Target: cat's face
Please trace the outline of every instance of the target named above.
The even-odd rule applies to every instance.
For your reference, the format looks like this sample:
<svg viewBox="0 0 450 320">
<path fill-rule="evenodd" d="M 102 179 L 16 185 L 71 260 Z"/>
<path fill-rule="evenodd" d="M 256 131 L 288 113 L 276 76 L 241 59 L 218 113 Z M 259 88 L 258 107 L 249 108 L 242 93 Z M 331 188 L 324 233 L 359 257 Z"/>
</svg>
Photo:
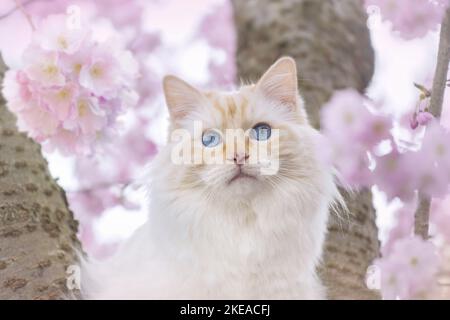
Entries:
<svg viewBox="0 0 450 320">
<path fill-rule="evenodd" d="M 296 67 L 293 59 L 283 58 L 275 63 L 255 85 L 244 86 L 235 92 L 201 92 L 176 77 L 169 76 L 164 79 L 164 90 L 171 117 L 171 136 L 175 141 L 169 141 L 169 145 L 172 149 L 171 160 L 179 178 L 177 188 L 186 189 L 197 189 L 212 197 L 246 197 L 276 190 L 281 191 L 291 182 L 304 179 L 305 183 L 310 183 L 308 176 L 314 173 L 312 169 L 317 161 L 314 148 L 314 139 L 316 131 L 309 126 L 302 102 L 298 95 Z M 186 158 L 180 160 L 181 155 Z"/>
</svg>

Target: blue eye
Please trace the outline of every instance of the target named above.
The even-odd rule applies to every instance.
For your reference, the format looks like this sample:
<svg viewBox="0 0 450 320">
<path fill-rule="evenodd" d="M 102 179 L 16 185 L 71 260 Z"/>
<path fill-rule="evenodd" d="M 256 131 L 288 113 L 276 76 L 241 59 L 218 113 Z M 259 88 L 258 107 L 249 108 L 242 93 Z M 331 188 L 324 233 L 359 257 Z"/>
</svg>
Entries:
<svg viewBox="0 0 450 320">
<path fill-rule="evenodd" d="M 221 141 L 222 139 L 220 134 L 218 131 L 211 129 L 205 131 L 202 136 L 202 142 L 205 147 L 214 147 L 218 145 Z"/>
<path fill-rule="evenodd" d="M 264 141 L 269 139 L 271 135 L 271 126 L 265 123 L 259 123 L 253 127 L 250 133 L 250 137 L 255 140 L 260 141 Z"/>
</svg>

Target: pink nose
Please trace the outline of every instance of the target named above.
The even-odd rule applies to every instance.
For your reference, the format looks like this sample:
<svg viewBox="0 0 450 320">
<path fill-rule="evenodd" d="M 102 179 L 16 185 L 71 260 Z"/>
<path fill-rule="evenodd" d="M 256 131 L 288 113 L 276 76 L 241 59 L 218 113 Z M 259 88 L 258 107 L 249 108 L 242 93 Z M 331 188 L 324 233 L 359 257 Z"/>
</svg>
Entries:
<svg viewBox="0 0 450 320">
<path fill-rule="evenodd" d="M 249 157 L 250 156 L 244 153 L 235 153 L 234 158 L 234 163 L 240 165 L 244 164 L 245 162 Z"/>
</svg>

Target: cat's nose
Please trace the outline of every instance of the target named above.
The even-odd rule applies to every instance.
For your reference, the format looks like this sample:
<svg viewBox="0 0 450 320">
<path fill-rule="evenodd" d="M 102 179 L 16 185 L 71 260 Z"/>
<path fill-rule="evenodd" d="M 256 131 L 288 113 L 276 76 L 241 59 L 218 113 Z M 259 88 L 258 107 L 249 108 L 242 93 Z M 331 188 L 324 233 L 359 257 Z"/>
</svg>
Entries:
<svg viewBox="0 0 450 320">
<path fill-rule="evenodd" d="M 239 165 L 243 165 L 245 162 L 245 161 L 249 159 L 249 155 L 245 153 L 235 153 L 234 158 L 234 163 Z"/>
</svg>

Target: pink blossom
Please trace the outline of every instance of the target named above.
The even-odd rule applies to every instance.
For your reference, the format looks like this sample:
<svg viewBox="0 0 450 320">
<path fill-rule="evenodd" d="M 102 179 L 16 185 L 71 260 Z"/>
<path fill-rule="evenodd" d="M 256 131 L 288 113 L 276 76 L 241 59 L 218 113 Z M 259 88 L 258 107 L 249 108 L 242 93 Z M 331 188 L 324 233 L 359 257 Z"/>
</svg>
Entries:
<svg viewBox="0 0 450 320">
<path fill-rule="evenodd" d="M 392 126 L 391 121 L 388 117 L 372 113 L 367 107 L 371 103 L 354 89 L 348 89 L 342 91 L 336 92 L 330 100 L 324 107 L 322 111 L 322 123 L 324 135 L 329 139 L 331 151 L 330 155 L 333 161 L 344 181 L 354 187 L 368 185 L 372 182 L 371 175 L 369 168 L 369 158 L 368 153 L 373 151 L 382 141 L 392 138 L 390 132 Z"/>
<path fill-rule="evenodd" d="M 450 172 L 450 132 L 442 126 L 436 121 L 433 121 L 427 128 L 422 143 L 422 147 L 421 152 L 428 154 L 433 158 L 437 166 L 443 170 L 443 172 Z"/>
<path fill-rule="evenodd" d="M 69 120 L 65 123 L 64 127 L 67 129 L 80 129 L 82 133 L 88 135 L 92 135 L 101 129 L 106 125 L 106 117 L 105 119 L 106 112 L 99 107 L 98 99 L 94 97 L 85 96 L 81 96 L 76 99 L 73 111 Z"/>
<path fill-rule="evenodd" d="M 362 121 L 367 115 L 368 111 L 364 108 L 364 99 L 355 89 L 347 89 L 335 93 L 327 104 L 324 106 L 322 114 L 322 123 L 325 132 L 332 134 L 338 134 L 335 138 L 340 140 L 344 140 L 348 137 L 345 135 L 354 133 L 359 135 L 359 133 L 364 131 L 364 121 Z"/>
<path fill-rule="evenodd" d="M 362 144 L 366 146 L 370 150 L 377 146 L 380 142 L 391 139 L 392 120 L 388 117 L 384 115 L 379 114 L 375 114 L 369 113 L 366 119 L 364 119 L 365 124 L 365 128 L 360 134 L 359 138 Z"/>
<path fill-rule="evenodd" d="M 419 122 L 417 118 L 417 114 L 415 112 L 412 117 L 410 119 L 410 128 L 414 130 L 418 128 L 419 126 Z"/>
<path fill-rule="evenodd" d="M 3 97 L 8 101 L 7 105 L 10 111 L 14 112 L 19 112 L 24 110 L 29 107 L 28 101 L 31 97 L 31 93 L 28 85 L 28 81 L 21 77 L 21 71 L 9 70 L 5 73 L 4 78 L 2 93 Z"/>
<path fill-rule="evenodd" d="M 379 7 L 383 18 L 391 22 L 393 27 L 394 31 L 398 31 L 401 36 L 406 39 L 411 39 L 424 36 L 431 30 L 436 30 L 439 24 L 442 22 L 445 10 L 444 7 L 448 0 L 440 0 L 436 1 L 430 0 L 411 0 L 407 1 L 395 0 L 365 0 L 366 6 L 375 6 Z"/>
<path fill-rule="evenodd" d="M 72 156 L 76 154 L 87 154 L 90 150 L 89 148 L 91 140 L 91 137 L 87 137 L 82 135 L 78 132 L 59 127 L 54 134 L 49 137 L 43 143 L 43 147 L 46 152 L 53 152 L 57 150 L 63 155 L 68 156 Z"/>
<path fill-rule="evenodd" d="M 46 151 L 57 149 L 65 154 L 88 153 L 101 141 L 100 137 L 112 132 L 121 113 L 135 105 L 139 99 L 132 88 L 138 75 L 138 66 L 131 53 L 122 49 L 120 45 L 111 40 L 100 42 L 94 40 L 87 29 L 67 29 L 65 15 L 49 15 L 40 25 L 33 36 L 33 40 L 23 55 L 23 68 L 9 71 L 3 83 L 8 108 L 15 113 L 21 130 L 28 132 L 31 137 L 45 144 Z"/>
<path fill-rule="evenodd" d="M 331 141 L 330 141 L 329 137 L 326 145 L 322 144 L 320 149 L 318 151 L 323 160 L 327 162 L 335 165 L 338 171 L 340 181 L 350 187 L 358 188 L 358 187 L 371 185 L 373 181 L 372 173 L 369 169 L 370 162 L 366 149 L 362 149 L 360 144 L 350 144 L 339 140 Z"/>
<path fill-rule="evenodd" d="M 432 196 L 440 197 L 447 193 L 450 180 L 450 133 L 435 120 L 428 125 L 422 144 L 422 148 L 418 153 L 418 158 L 412 159 L 411 165 L 418 169 L 419 174 L 423 177 L 419 187 Z"/>
<path fill-rule="evenodd" d="M 444 9 L 449 7 L 450 5 L 450 0 L 434 0 L 437 4 L 443 7 Z"/>
<path fill-rule="evenodd" d="M 386 257 L 375 262 L 378 267 L 379 267 L 381 275 L 381 294 L 383 299 L 388 300 L 405 299 L 409 298 L 409 283 L 410 275 L 402 270 L 404 263 L 399 259 L 390 258 L 388 261 Z"/>
<path fill-rule="evenodd" d="M 449 179 L 448 173 L 443 171 L 436 165 L 435 160 L 429 155 L 422 153 L 417 153 L 413 155 L 421 155 L 418 157 L 412 156 L 409 158 L 410 162 L 404 165 L 410 165 L 413 171 L 411 174 L 415 176 L 416 184 L 417 182 L 416 188 L 431 197 L 441 197 L 445 195 L 448 191 Z M 415 163 L 418 166 L 414 167 Z M 418 163 L 417 161 L 422 161 Z"/>
<path fill-rule="evenodd" d="M 40 142 L 55 134 L 59 125 L 59 121 L 48 111 L 42 107 L 37 104 L 31 103 L 27 109 L 20 113 L 20 117 L 18 117 L 18 128 L 23 131 L 27 131 L 31 137 Z"/>
<path fill-rule="evenodd" d="M 402 154 L 396 149 L 388 154 L 381 157 L 376 157 L 376 166 L 373 172 L 374 179 L 374 183 L 385 193 L 389 200 L 391 200 L 397 197 L 403 200 L 411 200 L 414 195 L 415 187 L 417 184 L 415 180 L 416 176 L 412 173 L 414 169 L 405 164 L 408 162 L 408 155 Z"/>
<path fill-rule="evenodd" d="M 82 68 L 90 63 L 90 57 L 92 49 L 89 44 L 84 44 L 79 50 L 70 55 L 66 54 L 60 54 L 60 60 L 61 68 L 66 75 L 72 76 L 74 81 L 77 81 Z"/>
<path fill-rule="evenodd" d="M 130 45 L 130 49 L 134 52 L 149 52 L 154 50 L 159 46 L 163 43 L 162 42 L 161 39 L 159 35 L 155 33 L 139 33 L 135 40 L 134 38 L 132 42 Z"/>
<path fill-rule="evenodd" d="M 387 256 L 391 253 L 396 242 L 401 239 L 409 237 L 413 235 L 414 221 L 414 217 L 417 207 L 417 199 L 403 204 L 402 207 L 395 212 L 395 223 L 393 227 L 389 231 L 388 238 L 386 242 L 381 249 L 382 256 Z"/>
<path fill-rule="evenodd" d="M 418 111 L 420 112 L 415 112 L 411 118 L 410 123 L 410 125 L 411 129 L 415 130 L 419 125 L 421 126 L 425 126 L 429 124 L 434 118 L 434 117 L 430 112 L 424 111 Z"/>
<path fill-rule="evenodd" d="M 63 52 L 67 54 L 72 54 L 80 48 L 82 42 L 86 36 L 86 29 L 81 27 L 69 27 L 68 22 L 68 17 L 64 15 L 51 15 L 44 19 L 35 36 L 35 40 L 44 50 L 51 51 Z"/>
<path fill-rule="evenodd" d="M 31 46 L 24 52 L 23 59 L 24 65 L 24 69 L 27 75 L 31 80 L 35 81 L 41 85 L 46 87 L 53 86 L 59 86 L 65 84 L 65 78 L 58 64 L 58 54 L 55 52 L 48 52 L 41 49 L 41 48 Z"/>
<path fill-rule="evenodd" d="M 349 142 L 347 138 L 352 137 L 353 143 L 359 143 L 364 146 L 368 152 L 383 140 L 390 139 L 390 131 L 392 127 L 391 121 L 388 117 L 378 114 L 374 114 L 368 110 L 369 101 L 354 89 L 348 89 L 336 92 L 330 100 L 324 107 L 322 114 L 322 120 L 324 131 L 335 139 Z"/>
<path fill-rule="evenodd" d="M 120 200 L 118 195 L 111 192 L 107 186 L 97 186 L 97 188 L 93 187 L 87 187 L 83 188 L 80 192 L 75 192 L 67 194 L 71 203 L 73 203 L 73 209 L 78 212 L 82 212 L 87 216 L 93 217 L 100 216 L 101 214 L 106 208 L 115 206 L 120 204 Z"/>
<path fill-rule="evenodd" d="M 211 13 L 205 16 L 199 27 L 199 32 L 215 50 L 219 50 L 225 53 L 225 59 L 217 61 L 212 59 L 209 64 L 209 70 L 212 75 L 212 79 L 216 85 L 224 86 L 229 85 L 234 83 L 236 79 L 236 64 L 234 60 L 236 48 L 236 31 L 234 30 L 233 13 L 232 5 L 230 1 L 223 1 L 215 6 Z"/>
<path fill-rule="evenodd" d="M 119 81 L 116 68 L 117 68 L 117 63 L 110 53 L 105 50 L 94 49 L 94 52 L 91 58 L 90 64 L 83 66 L 80 72 L 80 84 L 85 88 L 91 91 L 96 95 L 100 97 L 103 96 L 114 96 L 118 87 Z"/>
<path fill-rule="evenodd" d="M 448 132 L 441 126 L 436 121 L 432 121 L 428 126 L 423 140 L 421 149 L 417 151 L 407 151 L 400 153 L 396 148 L 388 154 L 381 157 L 375 157 L 376 163 L 375 171 L 373 171 L 374 181 L 390 200 L 397 197 L 403 200 L 410 200 L 417 189 L 433 197 L 441 197 L 447 193 L 450 180 L 450 137 Z"/>
<path fill-rule="evenodd" d="M 42 96 L 45 102 L 48 109 L 55 115 L 58 120 L 63 121 L 67 119 L 70 113 L 73 106 L 75 97 L 77 94 L 78 88 L 73 84 L 69 84 L 62 87 L 54 87 L 43 91 Z"/>
<path fill-rule="evenodd" d="M 21 100 L 25 102 L 30 100 L 32 97 L 32 87 L 30 81 L 26 75 L 24 71 L 18 71 L 16 75 L 16 80 L 19 85 L 19 90 L 18 94 Z"/>
<path fill-rule="evenodd" d="M 419 237 L 415 236 L 398 240 L 394 245 L 391 252 L 375 262 L 380 267 L 381 275 L 381 291 L 384 299 L 410 299 L 423 297 L 428 290 L 434 286 L 435 282 L 435 277 L 439 267 L 440 262 L 435 247 L 431 242 L 423 240 Z"/>
<path fill-rule="evenodd" d="M 117 63 L 119 70 L 120 68 L 120 72 L 118 75 L 122 82 L 128 83 L 134 81 L 139 75 L 139 64 L 135 59 L 130 51 L 121 50 L 116 52 L 115 53 L 114 58 Z"/>
</svg>

